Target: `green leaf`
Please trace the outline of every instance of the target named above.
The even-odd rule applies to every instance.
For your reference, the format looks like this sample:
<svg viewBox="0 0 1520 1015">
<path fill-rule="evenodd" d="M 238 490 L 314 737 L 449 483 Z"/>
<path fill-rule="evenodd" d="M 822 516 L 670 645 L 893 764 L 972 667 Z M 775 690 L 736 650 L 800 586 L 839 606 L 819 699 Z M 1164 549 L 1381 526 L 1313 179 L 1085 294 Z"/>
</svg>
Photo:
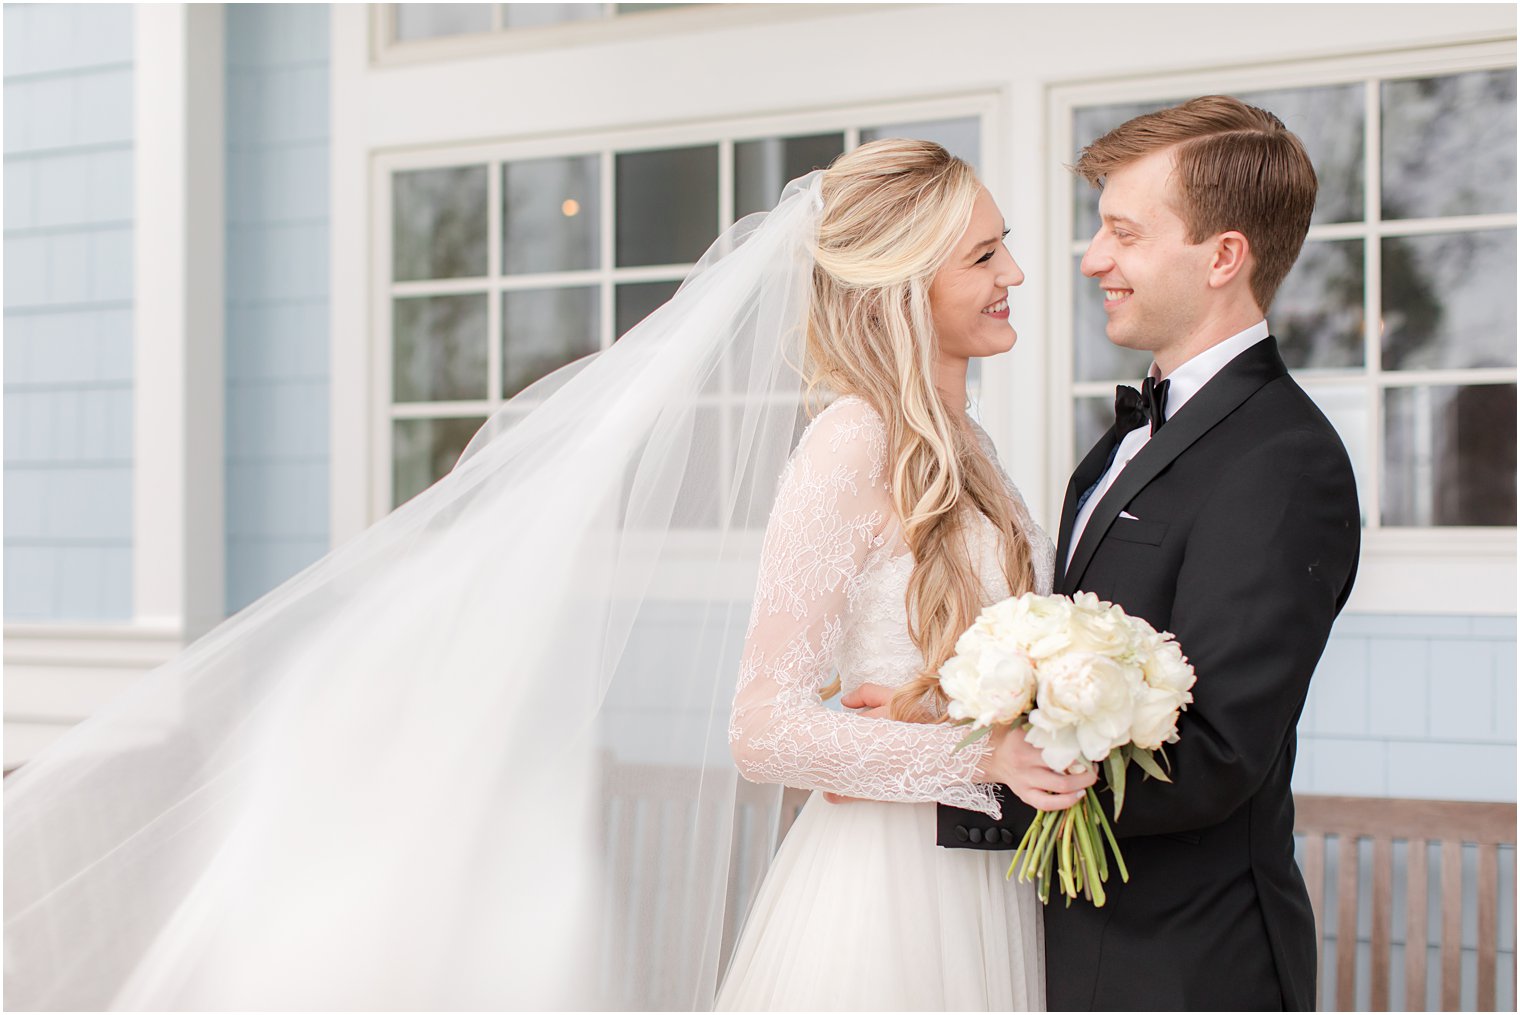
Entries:
<svg viewBox="0 0 1520 1015">
<path fill-rule="evenodd" d="M 1149 775 L 1161 781 L 1170 783 L 1171 780 L 1154 759 L 1150 751 L 1136 749 L 1131 756 L 1135 763 Z"/>
<path fill-rule="evenodd" d="M 1127 760 L 1120 752 L 1111 751 L 1103 763 L 1109 786 L 1113 794 L 1115 815 L 1116 820 L 1121 813 L 1124 801 Z"/>
<path fill-rule="evenodd" d="M 987 726 L 979 729 L 968 735 L 958 743 L 954 750 L 958 751 L 974 743 L 990 734 L 993 727 Z"/>
</svg>

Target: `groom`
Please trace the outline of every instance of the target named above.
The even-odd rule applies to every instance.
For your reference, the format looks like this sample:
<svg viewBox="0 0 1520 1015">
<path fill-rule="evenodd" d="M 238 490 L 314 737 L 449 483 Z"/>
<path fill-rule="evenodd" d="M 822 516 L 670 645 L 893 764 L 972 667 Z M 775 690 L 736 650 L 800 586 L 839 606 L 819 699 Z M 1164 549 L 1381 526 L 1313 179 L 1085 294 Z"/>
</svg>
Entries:
<svg viewBox="0 0 1520 1015">
<path fill-rule="evenodd" d="M 1359 548 L 1359 510 L 1350 462 L 1331 424 L 1289 375 L 1264 319 L 1274 294 L 1299 254 L 1316 198 L 1316 177 L 1300 142 L 1271 114 L 1226 97 L 1209 96 L 1129 121 L 1086 147 L 1074 168 L 1101 191 L 1101 223 L 1081 266 L 1103 291 L 1109 341 L 1154 357 L 1142 391 L 1120 388 L 1114 425 L 1078 465 L 1067 489 L 1059 531 L 1056 592 L 1092 592 L 1175 636 L 1197 671 L 1194 701 L 1179 723 L 1180 741 L 1168 747 L 1172 783 L 1130 777 L 1121 818 L 1113 822 L 1131 876 L 1127 885 L 1111 874 L 1105 907 L 1054 900 L 1045 908 L 1048 1006 L 1054 1010 L 1312 1010 L 1315 1006 L 1315 931 L 1309 900 L 1293 854 L 1292 774 L 1298 716 L 1334 619 L 1350 593 Z M 1006 793 L 1003 820 L 940 806 L 937 842 L 951 848 L 1006 849 L 1019 840 L 1034 811 Z M 1038 765 L 1038 751 L 1009 736 L 1020 764 Z"/>
</svg>

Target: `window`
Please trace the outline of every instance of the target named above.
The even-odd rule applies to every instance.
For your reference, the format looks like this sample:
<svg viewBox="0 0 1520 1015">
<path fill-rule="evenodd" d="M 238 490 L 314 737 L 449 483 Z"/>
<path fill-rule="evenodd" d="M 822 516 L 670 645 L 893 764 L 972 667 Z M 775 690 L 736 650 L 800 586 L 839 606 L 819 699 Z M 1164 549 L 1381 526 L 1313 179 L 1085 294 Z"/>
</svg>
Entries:
<svg viewBox="0 0 1520 1015">
<path fill-rule="evenodd" d="M 910 135 L 938 140 L 976 165 L 980 162 L 985 117 L 964 115 L 930 119 L 825 119 L 794 132 L 696 132 L 684 138 L 634 136 L 603 144 L 535 150 L 509 145 L 455 152 L 388 156 L 379 165 L 378 209 L 387 246 L 380 263 L 376 318 L 385 353 L 377 381 L 384 418 L 377 459 L 381 480 L 372 502 L 377 516 L 413 496 L 447 472 L 484 419 L 545 374 L 614 342 L 665 301 L 719 233 L 739 217 L 772 206 L 786 182 L 875 137 Z M 699 409 L 723 441 L 737 422 L 737 398 L 718 381 Z"/>
<path fill-rule="evenodd" d="M 479 35 L 585 21 L 594 21 L 643 14 L 651 11 L 704 5 L 669 3 L 567 3 L 447 4 L 410 3 L 388 5 L 390 18 L 387 40 L 392 43 L 404 43 L 454 36 Z"/>
<path fill-rule="evenodd" d="M 1335 424 L 1353 459 L 1368 533 L 1410 529 L 1509 528 L 1516 525 L 1516 306 L 1516 74 L 1512 65 L 1415 72 L 1394 70 L 1252 89 L 1221 81 L 1195 82 L 1152 100 L 1111 102 L 1092 95 L 1063 105 L 1071 152 L 1135 115 L 1210 91 L 1227 91 L 1275 113 L 1303 139 L 1320 179 L 1320 198 L 1304 250 L 1268 315 L 1293 375 Z M 1106 343 L 1100 293 L 1079 271 L 1080 257 L 1097 225 L 1097 193 L 1078 180 L 1070 184 L 1071 455 L 1078 459 L 1111 422 L 1113 386 L 1141 378 L 1150 360 Z"/>
</svg>

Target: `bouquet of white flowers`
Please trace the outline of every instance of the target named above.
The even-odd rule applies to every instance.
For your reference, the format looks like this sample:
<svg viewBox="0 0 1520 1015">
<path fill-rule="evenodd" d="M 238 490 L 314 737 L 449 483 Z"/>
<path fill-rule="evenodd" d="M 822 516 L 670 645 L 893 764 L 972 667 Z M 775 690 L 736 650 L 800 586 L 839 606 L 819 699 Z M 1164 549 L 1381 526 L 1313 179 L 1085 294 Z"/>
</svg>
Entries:
<svg viewBox="0 0 1520 1015">
<path fill-rule="evenodd" d="M 1154 755 L 1176 740 L 1178 715 L 1191 700 L 1195 674 L 1172 636 L 1087 592 L 1071 597 L 1028 593 L 987 607 L 957 641 L 955 653 L 939 671 L 940 684 L 949 700 L 949 717 L 972 728 L 962 747 L 988 734 L 994 726 L 1023 722 L 1026 740 L 1041 749 L 1044 763 L 1059 773 L 1078 765 L 1100 765 L 1113 796 L 1115 821 L 1123 807 L 1126 765 L 1132 761 L 1150 776 L 1170 781 Z M 1064 812 L 1039 811 L 1013 855 L 1008 877 L 1017 869 L 1021 881 L 1035 880 L 1042 903 L 1049 901 L 1053 870 L 1068 903 L 1079 895 L 1102 907 L 1108 871 L 1106 840 L 1123 881 L 1129 879 L 1113 830 L 1092 787 L 1082 800 Z"/>
</svg>

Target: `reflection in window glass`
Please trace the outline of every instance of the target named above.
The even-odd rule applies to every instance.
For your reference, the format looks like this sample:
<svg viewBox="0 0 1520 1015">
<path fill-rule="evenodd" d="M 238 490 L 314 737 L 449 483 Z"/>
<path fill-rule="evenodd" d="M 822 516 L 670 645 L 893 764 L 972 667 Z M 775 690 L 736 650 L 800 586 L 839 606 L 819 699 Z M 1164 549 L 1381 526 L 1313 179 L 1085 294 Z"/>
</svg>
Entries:
<svg viewBox="0 0 1520 1015">
<path fill-rule="evenodd" d="M 1515 367 L 1516 309 L 1513 290 L 1517 267 L 1515 231 L 1506 229 L 1392 238 L 1382 240 L 1383 296 L 1383 366 L 1388 369 Z"/>
<path fill-rule="evenodd" d="M 1313 383 L 1305 385 L 1305 390 L 1333 425 L 1346 449 L 1351 462 L 1356 481 L 1362 522 L 1366 524 L 1368 507 L 1370 500 L 1369 478 L 1372 474 L 1372 452 L 1369 446 L 1370 396 L 1368 388 L 1363 384 L 1345 385 Z"/>
<path fill-rule="evenodd" d="M 392 436 L 392 505 L 397 506 L 424 490 L 450 471 L 471 438 L 484 422 L 482 416 L 454 419 L 402 419 L 393 421 Z"/>
<path fill-rule="evenodd" d="M 614 303 L 615 332 L 617 337 L 621 337 L 674 295 L 680 283 L 676 281 L 620 284 L 616 287 Z"/>
<path fill-rule="evenodd" d="M 1317 87 L 1287 89 L 1237 94 L 1242 101 L 1273 113 L 1301 140 L 1315 170 L 1318 181 L 1318 192 L 1312 223 L 1361 221 L 1364 217 L 1365 137 L 1365 90 L 1361 82 Z"/>
<path fill-rule="evenodd" d="M 735 220 L 753 212 L 768 210 L 776 204 L 786 183 L 816 169 L 825 168 L 843 152 L 844 138 L 842 132 L 812 136 L 788 138 L 773 138 L 735 143 L 734 148 L 735 197 Z"/>
<path fill-rule="evenodd" d="M 599 158 L 593 155 L 511 162 L 502 165 L 502 265 L 506 274 L 594 269 L 599 262 L 600 185 Z"/>
<path fill-rule="evenodd" d="M 393 397 L 396 403 L 486 398 L 487 328 L 486 297 L 483 293 L 395 299 L 393 305 Z"/>
<path fill-rule="evenodd" d="M 860 131 L 861 143 L 884 138 L 899 137 L 936 142 L 980 172 L 980 124 L 977 118 L 961 118 L 952 120 L 906 123 L 864 128 Z"/>
<path fill-rule="evenodd" d="M 399 171 L 392 177 L 393 253 L 393 278 L 397 281 L 409 281 L 483 276 L 487 269 L 487 183 L 485 166 Z"/>
<path fill-rule="evenodd" d="M 1516 385 L 1499 385 L 1395 388 L 1385 392 L 1382 523 L 1391 526 L 1512 526 L 1516 525 Z"/>
<path fill-rule="evenodd" d="M 510 397 L 554 370 L 598 349 L 599 290 L 594 286 L 506 292 L 502 297 L 502 343 L 503 397 Z"/>
<path fill-rule="evenodd" d="M 509 3 L 502 5 L 503 25 L 509 29 L 527 28 L 585 20 L 599 20 L 606 17 L 605 5 L 598 3 Z"/>
<path fill-rule="evenodd" d="M 1361 367 L 1365 359 L 1364 322 L 1364 243 L 1360 240 L 1306 242 L 1296 264 L 1282 284 L 1267 315 L 1273 335 L 1277 338 L 1286 364 L 1292 369 L 1324 369 Z"/>
<path fill-rule="evenodd" d="M 1144 378 L 1152 361 L 1149 354 L 1119 347 L 1108 341 L 1106 333 L 1107 317 L 1098 281 L 1084 276 L 1080 267 L 1081 257 L 1073 257 L 1073 318 L 1074 376 L 1077 381 L 1093 381 L 1110 380 L 1135 383 Z"/>
<path fill-rule="evenodd" d="M 1388 219 L 1513 212 L 1516 208 L 1516 72 L 1508 69 L 1382 83 L 1382 215 Z"/>
<path fill-rule="evenodd" d="M 394 5 L 396 41 L 403 42 L 450 36 L 488 33 L 492 28 L 492 5 L 479 3 L 449 4 L 405 3 Z"/>
<path fill-rule="evenodd" d="M 616 155 L 616 265 L 625 267 L 696 262 L 718 235 L 718 148 L 714 145 L 687 148 L 623 153 Z"/>
</svg>

